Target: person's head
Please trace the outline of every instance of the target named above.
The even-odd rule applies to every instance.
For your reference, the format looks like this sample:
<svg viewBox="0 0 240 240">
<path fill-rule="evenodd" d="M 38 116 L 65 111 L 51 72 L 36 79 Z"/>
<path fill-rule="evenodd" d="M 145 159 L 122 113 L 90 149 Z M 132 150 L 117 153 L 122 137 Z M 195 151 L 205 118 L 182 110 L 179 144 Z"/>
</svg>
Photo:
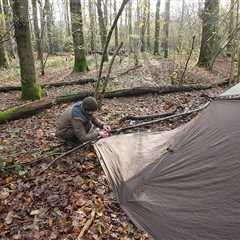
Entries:
<svg viewBox="0 0 240 240">
<path fill-rule="evenodd" d="M 84 109 L 84 110 L 90 114 L 98 110 L 98 104 L 95 98 L 93 97 L 87 97 L 82 101 L 82 105 Z"/>
</svg>

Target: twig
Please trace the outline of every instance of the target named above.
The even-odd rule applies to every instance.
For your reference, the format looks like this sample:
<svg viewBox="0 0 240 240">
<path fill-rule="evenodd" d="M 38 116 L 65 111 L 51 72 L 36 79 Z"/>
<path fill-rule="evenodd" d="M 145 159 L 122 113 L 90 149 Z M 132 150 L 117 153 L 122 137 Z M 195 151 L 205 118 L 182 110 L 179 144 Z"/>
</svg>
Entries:
<svg viewBox="0 0 240 240">
<path fill-rule="evenodd" d="M 0 43 L 2 43 L 11 39 L 10 38 L 9 36 L 7 39 L 3 39 L 7 36 L 10 35 L 12 30 L 14 26 L 14 24 L 11 24 L 11 25 L 7 31 L 0 37 Z"/>
<path fill-rule="evenodd" d="M 91 213 L 90 219 L 87 221 L 81 231 L 76 240 L 82 240 L 82 238 L 87 230 L 90 228 L 94 220 L 96 213 L 96 209 L 94 208 Z"/>
<path fill-rule="evenodd" d="M 166 120 L 173 119 L 173 118 L 186 116 L 196 112 L 198 112 L 204 109 L 208 106 L 210 102 L 207 102 L 206 104 L 197 109 L 196 109 L 182 113 L 176 114 L 172 116 L 167 116 L 169 117 L 162 118 L 155 120 L 142 123 L 127 127 L 117 129 L 113 129 L 112 132 L 113 133 L 119 133 L 128 130 L 136 128 L 150 125 L 161 122 Z"/>
<path fill-rule="evenodd" d="M 11 38 L 6 38 L 8 39 L 0 40 L 0 44 L 3 44 L 4 42 L 8 42 L 10 39 Z"/>
<path fill-rule="evenodd" d="M 150 115 L 136 116 L 129 115 L 129 116 L 124 117 L 118 121 L 121 123 L 127 120 L 139 120 L 150 119 L 161 118 L 165 117 L 170 116 L 176 113 L 177 108 L 174 108 L 172 111 L 159 114 Z"/>
<path fill-rule="evenodd" d="M 233 39 L 236 33 L 238 33 L 240 29 L 240 22 L 236 27 L 231 33 L 228 37 L 226 41 L 223 44 L 214 54 L 211 60 L 209 68 L 212 69 L 213 65 L 214 65 L 215 61 L 219 55 L 229 44 Z"/>
<path fill-rule="evenodd" d="M 118 54 L 123 45 L 123 42 L 121 42 L 119 46 L 115 52 L 112 58 L 109 66 L 107 75 L 105 80 L 104 81 L 102 92 L 101 94 L 102 96 L 103 97 L 105 93 L 107 85 L 109 81 L 111 72 L 112 71 L 112 67 L 116 57 Z"/>
<path fill-rule="evenodd" d="M 180 80 L 180 84 L 182 84 L 184 79 L 185 74 L 188 66 L 188 64 L 191 58 L 194 48 L 196 36 L 194 35 L 192 39 L 192 45 L 189 56 L 186 62 L 185 67 Z"/>
<path fill-rule="evenodd" d="M 80 149 L 85 146 L 89 144 L 91 144 L 96 140 L 92 140 L 88 141 L 76 147 L 75 147 L 72 149 L 64 153 L 58 157 L 56 158 L 47 165 L 47 167 L 42 170 L 38 175 L 38 176 L 42 174 L 47 170 L 59 160 L 75 151 Z"/>
<path fill-rule="evenodd" d="M 143 67 L 143 65 L 141 64 L 137 65 L 136 65 L 131 68 L 130 68 L 127 70 L 123 72 L 118 74 L 117 77 L 119 77 L 129 73 L 129 72 L 137 69 Z"/>
<path fill-rule="evenodd" d="M 42 162 L 48 160 L 49 158 L 50 157 L 61 154 L 61 153 L 53 151 L 54 152 L 51 152 L 42 156 L 39 158 L 35 160 L 27 161 L 29 162 L 25 162 L 21 165 L 26 166 L 33 166 L 37 165 L 37 164 Z"/>
</svg>

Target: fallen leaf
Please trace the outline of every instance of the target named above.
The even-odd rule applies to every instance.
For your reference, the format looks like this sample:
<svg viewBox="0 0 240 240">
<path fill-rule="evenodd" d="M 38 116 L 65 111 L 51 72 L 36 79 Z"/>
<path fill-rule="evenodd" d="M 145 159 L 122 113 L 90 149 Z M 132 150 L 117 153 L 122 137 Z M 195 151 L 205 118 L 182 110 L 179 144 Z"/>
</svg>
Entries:
<svg viewBox="0 0 240 240">
<path fill-rule="evenodd" d="M 4 200 L 8 198 L 10 194 L 8 190 L 5 188 L 0 192 L 0 200 Z"/>
<path fill-rule="evenodd" d="M 31 216 L 38 215 L 39 215 L 41 211 L 38 209 L 34 210 L 33 209 L 30 213 Z"/>
<path fill-rule="evenodd" d="M 8 212 L 8 213 L 5 219 L 5 223 L 8 225 L 10 225 L 11 224 L 13 220 L 14 213 L 15 212 L 12 211 Z"/>
</svg>

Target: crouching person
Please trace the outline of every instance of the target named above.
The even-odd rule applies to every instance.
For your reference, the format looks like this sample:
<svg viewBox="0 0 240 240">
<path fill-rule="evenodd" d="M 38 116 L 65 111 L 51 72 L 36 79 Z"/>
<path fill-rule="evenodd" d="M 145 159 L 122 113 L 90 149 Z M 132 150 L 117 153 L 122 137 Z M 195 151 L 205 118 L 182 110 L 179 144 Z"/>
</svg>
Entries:
<svg viewBox="0 0 240 240">
<path fill-rule="evenodd" d="M 104 124 L 99 120 L 92 114 L 98 110 L 98 105 L 96 99 L 92 97 L 86 97 L 82 102 L 78 102 L 69 108 L 62 114 L 57 122 L 56 136 L 68 142 L 77 143 L 82 143 L 91 140 L 95 139 L 100 136 L 101 137 L 109 137 L 111 130 L 110 126 Z"/>
</svg>

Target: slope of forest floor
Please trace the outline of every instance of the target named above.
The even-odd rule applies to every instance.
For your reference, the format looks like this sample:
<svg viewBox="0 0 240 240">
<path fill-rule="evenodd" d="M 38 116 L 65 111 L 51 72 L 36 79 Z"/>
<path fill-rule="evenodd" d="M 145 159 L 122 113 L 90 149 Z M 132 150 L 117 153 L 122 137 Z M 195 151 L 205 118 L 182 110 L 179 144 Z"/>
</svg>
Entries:
<svg viewBox="0 0 240 240">
<path fill-rule="evenodd" d="M 91 147 L 87 147 L 84 151 L 78 151 L 64 158 L 53 167 L 40 176 L 36 174 L 46 167 L 47 161 L 19 170 L 17 174 L 1 176 L 0 181 L 0 239 L 4 240 L 17 239 L 60 239 L 76 239 L 89 218 L 93 209 L 97 210 L 91 226 L 82 239 L 119 239 L 123 240 L 132 239 L 150 239 L 147 234 L 137 229 L 121 209 L 109 188 L 106 177 Z M 45 154 L 51 148 L 58 151 L 51 153 L 59 154 L 67 150 L 69 146 L 55 148 L 60 142 L 54 137 L 56 120 L 69 104 L 64 104 L 50 108 L 35 116 L 25 119 L 17 120 L 0 126 L 0 158 L 8 162 L 15 162 L 24 163 L 38 159 Z M 119 119 L 127 115 L 144 115 L 165 112 L 176 106 L 180 106 L 185 110 L 194 109 L 207 101 L 201 94 L 216 95 L 224 90 L 221 87 L 210 90 L 186 93 L 168 94 L 163 96 L 155 95 L 148 95 L 139 97 L 104 99 L 104 104 L 99 116 L 102 120 L 110 123 L 114 127 L 119 127 Z M 169 75 L 173 74 L 175 68 L 170 61 L 158 63 L 152 60 L 144 63 L 141 67 L 113 80 L 109 88 L 126 88 L 138 86 L 153 86 L 171 83 Z M 228 61 L 221 58 L 216 65 L 213 74 L 196 67 L 191 67 L 186 76 L 186 83 L 211 83 L 228 76 Z M 86 74 L 70 74 L 70 69 L 67 64 L 48 72 L 41 82 L 60 81 L 64 79 L 75 79 L 81 77 L 96 77 L 96 72 L 90 72 Z M 173 129 L 190 120 L 191 116 L 178 120 L 173 120 L 136 130 L 146 131 L 167 130 Z M 20 98 L 20 92 L 1 93 L 0 110 L 10 107 L 24 102 Z M 53 96 L 63 93 L 92 88 L 91 83 L 83 86 L 72 86 L 46 89 L 49 96 Z M 131 66 L 125 63 L 113 71 L 113 76 L 125 71 Z M 133 121 L 124 123 L 127 125 L 137 123 Z M 55 155 L 48 158 L 49 160 L 54 159 Z M 18 84 L 16 80 L 10 84 Z M 33 180 L 28 181 L 29 177 Z"/>
</svg>

